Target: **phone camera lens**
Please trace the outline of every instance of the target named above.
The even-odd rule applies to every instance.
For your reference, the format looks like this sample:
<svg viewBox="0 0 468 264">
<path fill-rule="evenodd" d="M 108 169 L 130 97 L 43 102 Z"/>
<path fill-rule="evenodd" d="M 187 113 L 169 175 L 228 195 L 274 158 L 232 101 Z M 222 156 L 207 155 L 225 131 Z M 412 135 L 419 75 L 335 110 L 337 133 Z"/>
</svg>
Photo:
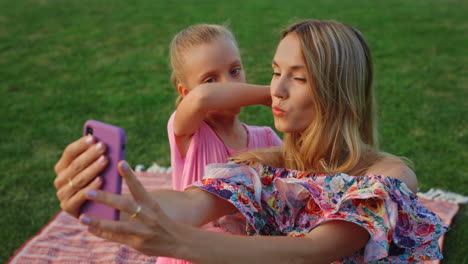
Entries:
<svg viewBox="0 0 468 264">
<path fill-rule="evenodd" d="M 92 135 L 93 133 L 93 128 L 91 127 L 86 127 L 86 135 Z"/>
</svg>

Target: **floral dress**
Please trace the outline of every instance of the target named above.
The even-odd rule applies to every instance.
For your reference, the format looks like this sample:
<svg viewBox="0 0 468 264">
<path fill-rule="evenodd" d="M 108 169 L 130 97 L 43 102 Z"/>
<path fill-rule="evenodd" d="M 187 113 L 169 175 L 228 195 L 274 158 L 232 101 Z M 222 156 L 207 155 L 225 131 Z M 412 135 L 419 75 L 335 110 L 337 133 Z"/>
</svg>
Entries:
<svg viewBox="0 0 468 264">
<path fill-rule="evenodd" d="M 415 194 L 410 191 L 404 183 L 396 179 L 378 175 L 350 176 L 345 174 L 327 175 L 312 174 L 300 171 L 260 165 L 253 167 L 236 164 L 211 164 L 206 167 L 204 180 L 191 186 L 201 188 L 231 202 L 246 219 L 246 231 L 248 235 L 283 236 L 301 237 L 307 234 L 318 225 L 331 220 L 342 220 L 354 223 L 366 229 L 371 237 L 363 250 L 334 263 L 413 263 L 426 260 L 442 258 L 437 239 L 450 229 L 433 213 L 419 203 Z"/>
</svg>

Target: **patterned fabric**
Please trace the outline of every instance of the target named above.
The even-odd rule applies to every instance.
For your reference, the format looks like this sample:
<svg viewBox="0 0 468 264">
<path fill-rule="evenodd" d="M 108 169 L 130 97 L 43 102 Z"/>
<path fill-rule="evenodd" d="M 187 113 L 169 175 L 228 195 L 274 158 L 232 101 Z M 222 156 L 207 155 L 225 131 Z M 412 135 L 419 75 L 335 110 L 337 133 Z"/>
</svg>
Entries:
<svg viewBox="0 0 468 264">
<path fill-rule="evenodd" d="M 308 233 L 315 227 L 329 220 L 343 220 L 352 222 L 366 229 L 371 236 L 364 250 L 335 263 L 409 263 L 442 258 L 437 239 L 450 229 L 439 218 L 420 203 L 416 195 L 410 191 L 404 183 L 396 179 L 380 175 L 350 176 L 345 174 L 327 175 L 310 174 L 299 171 L 275 168 L 264 165 L 253 167 L 234 164 L 213 164 L 207 166 L 204 179 L 192 186 L 201 188 L 231 202 L 247 219 L 247 233 L 251 235 L 288 236 L 301 237 Z"/>
<path fill-rule="evenodd" d="M 35 235 L 24 243 L 7 262 L 12 264 L 21 263 L 37 264 L 41 263 L 64 264 L 72 263 L 121 264 L 147 264 L 156 262 L 156 257 L 152 257 L 146 256 L 124 245 L 109 241 L 104 240 L 94 236 L 86 231 L 86 227 L 81 224 L 74 218 L 61 210 L 57 215 Z M 147 190 L 160 189 L 171 189 L 171 177 L 170 173 L 158 173 L 136 172 L 138 178 Z M 419 197 L 426 207 L 437 213 L 448 226 L 456 214 L 459 208 L 458 204 L 436 200 L 428 200 L 423 197 Z M 423 264 L 440 264 L 439 260 L 424 261 Z M 128 192 L 128 187 L 123 182 L 123 192 Z M 442 245 L 444 235 L 439 240 L 440 245 Z"/>
</svg>

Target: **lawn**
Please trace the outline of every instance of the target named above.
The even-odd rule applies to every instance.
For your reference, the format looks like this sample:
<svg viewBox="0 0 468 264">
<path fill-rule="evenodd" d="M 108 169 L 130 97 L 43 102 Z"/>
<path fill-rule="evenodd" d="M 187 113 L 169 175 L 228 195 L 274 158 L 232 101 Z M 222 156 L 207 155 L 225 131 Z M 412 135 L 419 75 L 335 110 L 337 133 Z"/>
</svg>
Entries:
<svg viewBox="0 0 468 264">
<path fill-rule="evenodd" d="M 102 120 L 123 127 L 127 133 L 127 159 L 132 165 L 157 163 L 168 166 L 170 162 L 165 124 L 173 108 L 175 92 L 169 84 L 168 45 L 173 34 L 191 23 L 228 23 L 238 39 L 249 83 L 268 84 L 271 76 L 270 63 L 281 29 L 299 18 L 335 19 L 353 25 L 363 32 L 373 53 L 375 69 L 375 84 L 379 106 L 379 136 L 382 150 L 410 158 L 415 163 L 421 191 L 434 187 L 468 195 L 468 127 L 467 123 L 468 73 L 468 1 L 457 0 L 365 1 L 254 0 L 250 1 L 157 1 L 116 1 L 0 0 L 0 134 L 0 166 L 3 170 L 0 177 L 0 242 L 0 262 L 7 260 L 22 243 L 39 231 L 59 209 L 52 183 L 54 178 L 53 167 L 67 144 L 80 136 L 82 123 L 88 119 Z M 468 208 L 463 204 L 446 238 L 443 263 L 468 263 L 466 248 L 468 244 Z M 248 124 L 273 126 L 271 115 L 266 107 L 252 107 L 244 110 L 240 118 Z"/>
</svg>

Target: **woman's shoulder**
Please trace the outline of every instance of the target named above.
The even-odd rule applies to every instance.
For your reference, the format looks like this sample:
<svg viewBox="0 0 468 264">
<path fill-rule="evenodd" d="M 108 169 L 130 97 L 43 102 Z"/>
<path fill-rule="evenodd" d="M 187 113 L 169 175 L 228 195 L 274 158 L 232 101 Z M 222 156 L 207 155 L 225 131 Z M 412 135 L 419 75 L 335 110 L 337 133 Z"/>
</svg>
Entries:
<svg viewBox="0 0 468 264">
<path fill-rule="evenodd" d="M 370 167 L 366 172 L 366 174 L 382 175 L 394 178 L 399 180 L 403 182 L 407 185 L 409 189 L 415 193 L 417 192 L 418 186 L 416 174 L 414 172 L 402 159 L 395 156 L 386 155 Z"/>
</svg>

